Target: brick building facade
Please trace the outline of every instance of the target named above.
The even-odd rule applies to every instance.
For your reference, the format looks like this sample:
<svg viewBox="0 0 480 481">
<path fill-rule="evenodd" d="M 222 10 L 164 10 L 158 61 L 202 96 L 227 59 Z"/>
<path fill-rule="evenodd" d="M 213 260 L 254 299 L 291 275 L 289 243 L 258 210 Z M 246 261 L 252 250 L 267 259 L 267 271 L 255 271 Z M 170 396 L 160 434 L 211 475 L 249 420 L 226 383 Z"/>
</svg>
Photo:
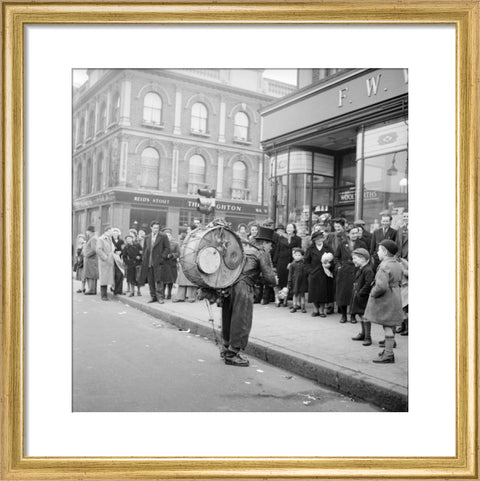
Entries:
<svg viewBox="0 0 480 481">
<path fill-rule="evenodd" d="M 224 217 L 235 226 L 242 222 L 265 219 L 267 212 L 264 180 L 265 162 L 260 146 L 260 110 L 280 95 L 290 93 L 294 87 L 272 81 L 264 82 L 262 70 L 205 69 L 201 70 L 96 70 L 89 70 L 89 80 L 74 91 L 73 110 L 73 235 L 84 232 L 88 225 L 94 225 L 99 232 L 107 224 L 119 227 L 124 233 L 130 226 L 147 227 L 153 219 L 172 228 L 176 236 L 199 214 L 196 210 L 197 188 L 211 188 L 217 191 L 217 217 Z"/>
</svg>

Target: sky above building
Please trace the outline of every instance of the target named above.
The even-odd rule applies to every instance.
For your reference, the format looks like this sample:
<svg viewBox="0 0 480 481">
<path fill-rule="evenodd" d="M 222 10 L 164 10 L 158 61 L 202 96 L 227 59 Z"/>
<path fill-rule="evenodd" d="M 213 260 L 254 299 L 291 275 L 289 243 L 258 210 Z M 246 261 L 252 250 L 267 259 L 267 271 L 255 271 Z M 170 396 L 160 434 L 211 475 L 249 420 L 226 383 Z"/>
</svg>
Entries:
<svg viewBox="0 0 480 481">
<path fill-rule="evenodd" d="M 297 73 L 296 69 L 266 69 L 264 73 L 264 77 L 276 80 L 294 85 L 296 85 L 297 81 Z M 73 85 L 77 87 L 83 84 L 87 80 L 87 76 L 86 69 L 73 69 Z"/>
</svg>

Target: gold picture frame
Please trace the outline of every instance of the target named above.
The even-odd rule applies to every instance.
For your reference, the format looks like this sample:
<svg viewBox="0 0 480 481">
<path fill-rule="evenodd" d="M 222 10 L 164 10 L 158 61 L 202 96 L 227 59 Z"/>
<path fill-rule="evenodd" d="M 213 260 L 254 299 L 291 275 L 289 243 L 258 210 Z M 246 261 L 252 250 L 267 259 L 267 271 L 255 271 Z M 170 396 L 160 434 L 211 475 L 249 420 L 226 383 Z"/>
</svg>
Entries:
<svg viewBox="0 0 480 481">
<path fill-rule="evenodd" d="M 238 3 L 161 3 L 153 2 L 131 3 L 56 3 L 2 1 L 3 68 L 2 85 L 3 119 L 2 134 L 3 152 L 2 175 L 2 299 L 1 475 L 3 479 L 152 479 L 361 478 L 407 478 L 478 479 L 478 382 L 477 378 L 478 334 L 477 314 L 478 250 L 479 22 L 479 3 L 475 1 L 324 2 Z M 24 349 L 25 217 L 24 134 L 25 130 L 24 53 L 24 27 L 29 24 L 153 24 L 286 24 L 301 23 L 332 24 L 455 25 L 456 33 L 456 302 L 456 455 L 452 457 L 369 458 L 257 457 L 214 458 L 58 457 L 25 457 L 24 452 Z"/>
</svg>

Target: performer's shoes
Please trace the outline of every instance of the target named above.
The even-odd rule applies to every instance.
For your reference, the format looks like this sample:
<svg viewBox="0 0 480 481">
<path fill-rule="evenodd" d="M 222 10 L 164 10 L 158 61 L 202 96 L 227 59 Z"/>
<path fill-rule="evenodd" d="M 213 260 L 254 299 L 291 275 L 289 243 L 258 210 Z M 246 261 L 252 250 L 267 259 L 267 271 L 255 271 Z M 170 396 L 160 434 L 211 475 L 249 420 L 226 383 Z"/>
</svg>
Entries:
<svg viewBox="0 0 480 481">
<path fill-rule="evenodd" d="M 320 316 L 319 312 L 312 312 L 311 317 L 318 317 Z"/>
<path fill-rule="evenodd" d="M 131 291 L 128 295 L 128 297 L 134 297 L 134 293 L 132 292 Z"/>
<path fill-rule="evenodd" d="M 249 365 L 249 360 L 241 355 L 240 353 L 236 353 L 233 357 L 228 355 L 233 351 L 230 351 L 226 353 L 225 358 L 225 364 L 230 365 L 242 367 L 248 367 Z"/>
<path fill-rule="evenodd" d="M 148 301 L 146 302 L 151 303 L 157 302 L 157 298 L 152 298 Z"/>
</svg>

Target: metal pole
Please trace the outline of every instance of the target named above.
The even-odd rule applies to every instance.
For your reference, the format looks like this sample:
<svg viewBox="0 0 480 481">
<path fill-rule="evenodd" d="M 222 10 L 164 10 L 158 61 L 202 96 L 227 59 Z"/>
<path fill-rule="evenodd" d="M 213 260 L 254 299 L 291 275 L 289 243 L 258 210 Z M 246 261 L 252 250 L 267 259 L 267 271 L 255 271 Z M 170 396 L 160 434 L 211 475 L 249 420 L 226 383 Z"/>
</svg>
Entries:
<svg viewBox="0 0 480 481">
<path fill-rule="evenodd" d="M 273 186 L 274 184 L 273 191 L 273 215 L 274 225 L 278 224 L 277 223 L 277 149 L 274 149 L 275 163 L 274 167 Z"/>
<path fill-rule="evenodd" d="M 287 191 L 286 204 L 285 227 L 287 223 L 288 225 L 289 219 L 289 210 L 290 190 L 290 153 L 291 149 L 289 146 L 288 150 L 287 159 L 287 185 L 286 183 Z"/>
<path fill-rule="evenodd" d="M 360 152 L 357 152 L 356 167 L 355 205 L 355 220 L 363 219 L 364 195 L 364 178 L 365 158 L 364 153 L 365 131 L 365 127 L 366 126 L 362 125 L 360 131 L 361 138 L 360 141 Z"/>
<path fill-rule="evenodd" d="M 310 182 L 311 186 L 310 201 L 309 228 L 310 233 L 313 227 L 313 208 L 314 210 L 313 204 L 313 200 L 314 170 L 314 153 L 312 150 L 311 155 L 312 153 L 311 162 L 311 177 Z"/>
</svg>

